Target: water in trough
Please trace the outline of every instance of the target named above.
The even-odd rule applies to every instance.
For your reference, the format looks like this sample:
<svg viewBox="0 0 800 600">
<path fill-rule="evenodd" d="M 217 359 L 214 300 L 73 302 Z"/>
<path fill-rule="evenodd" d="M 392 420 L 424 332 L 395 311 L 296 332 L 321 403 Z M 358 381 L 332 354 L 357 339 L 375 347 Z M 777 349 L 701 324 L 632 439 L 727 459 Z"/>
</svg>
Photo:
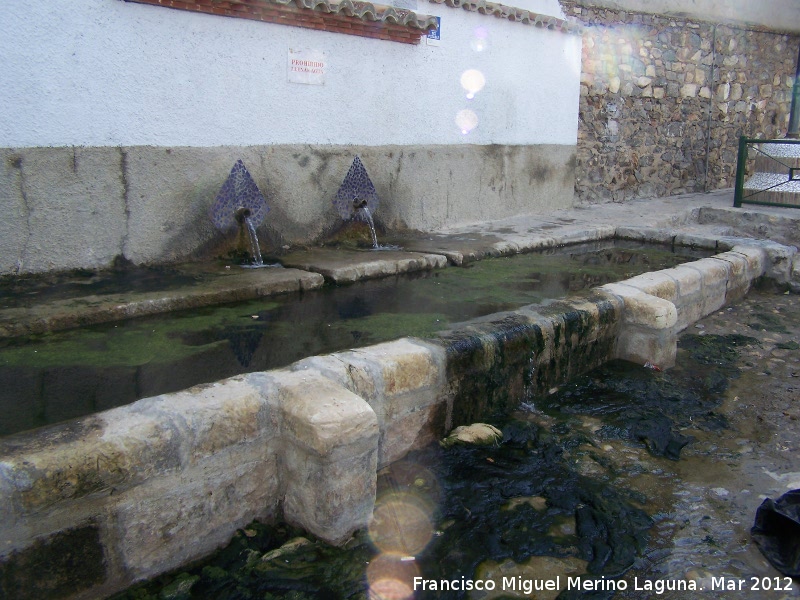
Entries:
<svg viewBox="0 0 800 600">
<path fill-rule="evenodd" d="M 287 294 L 240 304 L 220 306 L 0 341 L 0 436 L 126 404 L 137 399 L 178 390 L 242 373 L 281 367 L 304 357 L 382 342 L 405 336 L 429 336 L 455 322 L 540 302 L 652 270 L 666 268 L 689 259 L 686 252 L 677 253 L 666 247 L 605 242 L 596 244 L 480 261 L 465 268 L 450 268 L 356 283 L 297 294 Z M 126 283 L 118 273 L 111 283 L 95 277 L 84 286 L 87 293 L 104 293 Z M 30 289 L 29 299 L 38 294 L 75 293 L 66 282 L 61 285 Z M 139 287 L 164 285 L 165 278 L 152 274 L 136 280 Z M 23 301 L 19 286 L 0 296 L 3 305 Z"/>
</svg>

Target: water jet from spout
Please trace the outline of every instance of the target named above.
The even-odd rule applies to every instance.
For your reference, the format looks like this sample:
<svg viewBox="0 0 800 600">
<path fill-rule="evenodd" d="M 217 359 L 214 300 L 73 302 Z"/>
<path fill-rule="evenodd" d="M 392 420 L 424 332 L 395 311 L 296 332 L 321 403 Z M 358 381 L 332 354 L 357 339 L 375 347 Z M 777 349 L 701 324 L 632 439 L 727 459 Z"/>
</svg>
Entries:
<svg viewBox="0 0 800 600">
<path fill-rule="evenodd" d="M 397 246 L 383 246 L 378 243 L 376 229 L 373 217 L 378 206 L 379 200 L 376 190 L 360 158 L 356 156 L 335 197 L 333 202 L 342 219 L 346 221 L 356 220 L 367 223 L 372 238 L 373 250 L 394 250 L 401 249 Z"/>
<path fill-rule="evenodd" d="M 250 268 L 259 268 L 267 266 L 281 266 L 264 264 L 256 231 L 258 226 L 262 223 L 269 208 L 264 197 L 242 161 L 238 159 L 220 190 L 215 201 L 210 210 L 210 216 L 212 221 L 219 230 L 226 233 L 234 231 L 238 228 L 247 240 L 252 264 L 242 266 Z"/>
<path fill-rule="evenodd" d="M 256 227 L 251 218 L 251 210 L 245 207 L 240 207 L 236 212 L 236 219 L 244 229 L 244 231 L 248 238 L 252 260 L 251 267 L 260 267 L 264 266 L 257 235 Z"/>
</svg>

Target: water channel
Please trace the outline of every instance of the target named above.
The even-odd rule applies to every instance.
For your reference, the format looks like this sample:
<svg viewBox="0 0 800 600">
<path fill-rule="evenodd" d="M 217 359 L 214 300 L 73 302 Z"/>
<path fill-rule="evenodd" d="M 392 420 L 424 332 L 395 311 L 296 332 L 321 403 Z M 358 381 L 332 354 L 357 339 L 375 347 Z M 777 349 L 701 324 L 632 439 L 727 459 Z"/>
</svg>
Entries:
<svg viewBox="0 0 800 600">
<path fill-rule="evenodd" d="M 302 358 L 409 336 L 428 337 L 456 322 L 540 302 L 645 272 L 669 267 L 696 257 L 695 253 L 682 249 L 608 241 L 504 258 L 485 259 L 462 268 L 455 267 L 325 288 L 300 294 L 286 294 L 244 303 L 220 306 L 0 341 L 0 436 L 70 419 L 132 402 L 137 399 L 174 391 L 238 374 L 281 367 Z M 38 294 L 61 295 L 75 294 L 75 283 L 31 288 L 27 294 L 17 285 L 0 296 L 2 306 L 35 300 Z M 83 287 L 88 294 L 110 293 L 125 285 L 124 275 L 107 278 L 91 278 Z M 135 279 L 138 289 L 155 288 L 170 281 L 152 274 Z"/>
</svg>

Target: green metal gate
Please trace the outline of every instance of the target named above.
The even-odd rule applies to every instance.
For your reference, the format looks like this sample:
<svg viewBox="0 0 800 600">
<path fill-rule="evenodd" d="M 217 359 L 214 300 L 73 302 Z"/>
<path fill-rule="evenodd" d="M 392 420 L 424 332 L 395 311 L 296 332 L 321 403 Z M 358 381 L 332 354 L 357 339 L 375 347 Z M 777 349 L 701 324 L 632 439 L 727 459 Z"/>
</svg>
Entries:
<svg viewBox="0 0 800 600">
<path fill-rule="evenodd" d="M 741 136 L 739 142 L 734 201 L 734 207 L 740 207 L 744 203 L 758 204 L 762 205 L 800 208 L 800 139 L 776 139 L 772 140 L 752 139 Z M 745 182 L 746 172 L 753 173 Z"/>
</svg>

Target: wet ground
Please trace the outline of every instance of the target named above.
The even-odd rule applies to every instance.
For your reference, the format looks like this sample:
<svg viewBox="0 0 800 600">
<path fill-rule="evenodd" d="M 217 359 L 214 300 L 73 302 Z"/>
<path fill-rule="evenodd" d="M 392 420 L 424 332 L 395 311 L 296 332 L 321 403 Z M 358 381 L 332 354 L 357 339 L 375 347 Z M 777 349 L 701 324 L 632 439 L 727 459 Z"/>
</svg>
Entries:
<svg viewBox="0 0 800 600">
<path fill-rule="evenodd" d="M 381 473 L 373 525 L 341 550 L 298 537 L 299 532 L 255 524 L 239 532 L 229 547 L 208 562 L 125 593 L 124 598 L 469 598 L 775 598 L 800 598 L 800 584 L 783 577 L 763 558 L 749 535 L 756 510 L 765 497 L 775 498 L 800 485 L 800 296 L 765 288 L 691 326 L 681 337 L 676 368 L 663 372 L 623 362 L 610 363 L 493 422 L 505 432 L 501 443 L 480 447 L 430 447 L 413 454 Z M 442 592 L 441 580 L 461 589 Z M 463 587 L 491 586 L 496 589 L 463 591 Z"/>
<path fill-rule="evenodd" d="M 757 508 L 765 497 L 776 498 L 791 489 L 800 488 L 800 351 L 800 296 L 764 290 L 750 293 L 747 298 L 702 320 L 685 333 L 700 335 L 743 335 L 758 340 L 741 349 L 732 366 L 738 371 L 715 411 L 727 421 L 726 427 L 710 431 L 689 427 L 681 432 L 697 439 L 685 448 L 679 461 L 659 465 L 665 472 L 650 483 L 643 482 L 644 489 L 669 491 L 664 507 L 664 518 L 657 521 L 654 531 L 652 547 L 640 568 L 633 571 L 641 577 L 660 578 L 692 578 L 709 590 L 711 577 L 725 577 L 745 580 L 741 591 L 725 591 L 724 598 L 800 598 L 800 586 L 796 580 L 791 586 L 767 562 L 752 542 L 749 533 Z M 789 589 L 782 591 L 753 589 L 764 577 Z M 665 594 L 663 598 L 687 598 L 686 593 Z M 619 598 L 643 598 L 648 596 L 631 592 Z"/>
</svg>

